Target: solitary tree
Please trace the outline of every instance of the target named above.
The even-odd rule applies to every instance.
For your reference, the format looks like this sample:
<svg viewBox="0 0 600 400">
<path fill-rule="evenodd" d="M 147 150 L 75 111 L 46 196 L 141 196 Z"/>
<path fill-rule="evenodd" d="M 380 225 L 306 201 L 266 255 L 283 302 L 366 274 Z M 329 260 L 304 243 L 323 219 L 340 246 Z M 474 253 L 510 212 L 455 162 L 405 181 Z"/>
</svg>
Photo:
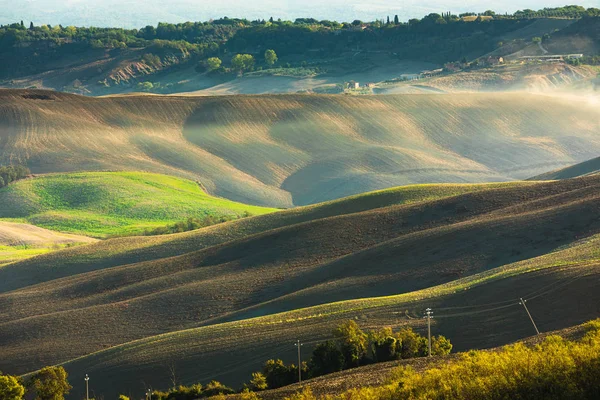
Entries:
<svg viewBox="0 0 600 400">
<path fill-rule="evenodd" d="M 397 15 L 395 15 L 394 19 L 394 23 L 395 25 L 399 25 L 399 16 Z"/>
<path fill-rule="evenodd" d="M 20 400 L 23 398 L 25 391 L 24 387 L 15 376 L 4 375 L 0 374 L 0 399 L 5 400 Z"/>
<path fill-rule="evenodd" d="M 247 71 L 252 69 L 255 63 L 255 60 L 253 56 L 248 54 L 238 54 L 232 58 L 232 66 L 234 70 L 241 72 Z"/>
<path fill-rule="evenodd" d="M 208 71 L 212 71 L 216 70 L 220 68 L 222 64 L 222 60 L 220 58 L 216 57 L 212 57 L 208 59 L 206 63 Z"/>
<path fill-rule="evenodd" d="M 63 367 L 46 367 L 42 369 L 32 377 L 32 385 L 35 389 L 36 395 L 35 400 L 63 400 L 65 395 L 69 393 L 72 388 L 67 379 L 68 375 Z"/>
<path fill-rule="evenodd" d="M 278 60 L 278 57 L 275 51 L 271 49 L 265 51 L 265 62 L 270 66 L 274 65 Z"/>
<path fill-rule="evenodd" d="M 34 29 L 34 25 L 33 22 L 30 22 L 30 26 L 29 29 L 32 30 Z"/>
</svg>

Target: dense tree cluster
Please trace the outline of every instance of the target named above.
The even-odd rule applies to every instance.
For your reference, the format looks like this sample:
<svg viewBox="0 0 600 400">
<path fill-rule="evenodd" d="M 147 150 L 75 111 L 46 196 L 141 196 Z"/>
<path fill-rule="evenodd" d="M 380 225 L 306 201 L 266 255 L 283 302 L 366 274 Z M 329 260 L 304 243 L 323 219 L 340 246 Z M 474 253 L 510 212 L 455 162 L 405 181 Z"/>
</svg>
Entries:
<svg viewBox="0 0 600 400">
<path fill-rule="evenodd" d="M 377 331 L 363 332 L 355 321 L 351 320 L 337 327 L 333 333 L 335 339 L 318 344 L 315 348 L 308 363 L 302 363 L 302 375 L 306 378 L 316 377 L 339 371 L 373 363 L 428 356 L 428 339 L 415 332 L 410 328 L 404 328 L 394 333 L 391 328 L 384 328 Z M 298 366 L 293 364 L 286 365 L 282 360 L 275 360 L 271 359 L 266 362 L 261 372 L 254 373 L 248 387 L 255 391 L 283 387 L 298 381 Z M 432 341 L 432 355 L 445 355 L 450 353 L 452 346 L 449 340 L 442 336 L 433 336 Z"/>
<path fill-rule="evenodd" d="M 156 390 L 152 392 L 152 398 L 158 400 L 194 400 L 202 398 L 206 398 L 219 395 L 226 395 L 236 393 L 232 388 L 228 387 L 217 381 L 212 381 L 205 386 L 200 384 L 196 384 L 189 386 L 185 386 L 181 385 L 164 392 Z"/>
<path fill-rule="evenodd" d="M 476 400 L 519 399 L 572 400 L 590 400 L 600 398 L 600 319 L 587 324 L 588 331 L 579 342 L 568 341 L 558 336 L 549 336 L 533 347 L 521 343 L 507 346 L 498 351 L 473 351 L 462 354 L 458 359 L 419 373 L 408 367 L 400 367 L 395 370 L 385 385 L 378 387 L 367 387 L 351 390 L 338 396 L 328 396 L 328 400 L 357 399 L 386 400 L 436 399 L 457 400 L 467 399 Z M 295 394 L 285 400 L 316 400 L 317 398 L 310 389 L 305 388 L 302 392 Z"/>
<path fill-rule="evenodd" d="M 494 50 L 498 37 L 505 33 L 516 30 L 542 17 L 563 18 L 600 17 L 600 9 L 568 6 L 538 10 L 523 10 L 510 14 L 498 15 L 489 9 L 470 22 L 463 18 L 475 13 L 455 15 L 450 13 L 428 15 L 402 23 L 397 16 L 378 21 L 342 23 L 311 18 L 299 18 L 294 21 L 274 20 L 253 20 L 224 18 L 207 22 L 163 23 L 138 29 L 129 29 L 40 25 L 16 23 L 0 27 L 0 77 L 15 77 L 43 71 L 49 63 L 88 52 L 142 50 L 142 59 L 157 67 L 168 58 L 186 62 L 206 63 L 208 59 L 216 57 L 223 61 L 229 61 L 232 54 L 251 55 L 258 58 L 265 54 L 265 65 L 272 66 L 276 58 L 264 52 L 272 50 L 280 56 L 301 55 L 312 58 L 329 57 L 355 49 L 393 51 L 400 57 L 442 63 L 458 59 L 474 52 L 484 53 Z"/>
<path fill-rule="evenodd" d="M 45 367 L 26 380 L 13 376 L 0 374 L 0 399 L 5 400 L 22 400 L 25 396 L 37 400 L 64 400 L 65 395 L 67 395 L 72 388 L 67 379 L 69 377 L 63 367 Z"/>
<path fill-rule="evenodd" d="M 15 181 L 26 178 L 30 175 L 30 170 L 26 167 L 18 165 L 11 165 L 7 166 L 0 166 L 0 188 L 6 186 Z"/>
<path fill-rule="evenodd" d="M 250 212 L 245 212 L 239 216 L 232 215 L 230 216 L 221 216 L 207 215 L 197 218 L 190 217 L 185 221 L 181 221 L 174 224 L 163 227 L 160 227 L 144 231 L 143 234 L 145 236 L 162 235 L 185 232 L 199 229 L 210 226 L 235 220 L 241 218 L 246 218 L 251 216 Z"/>
</svg>

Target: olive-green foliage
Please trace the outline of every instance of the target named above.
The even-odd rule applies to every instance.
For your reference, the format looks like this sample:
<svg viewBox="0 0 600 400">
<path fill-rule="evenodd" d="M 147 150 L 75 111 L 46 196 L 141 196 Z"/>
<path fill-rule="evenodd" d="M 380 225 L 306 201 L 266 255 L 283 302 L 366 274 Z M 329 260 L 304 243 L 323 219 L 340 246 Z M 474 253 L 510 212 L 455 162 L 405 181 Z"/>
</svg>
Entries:
<svg viewBox="0 0 600 400">
<path fill-rule="evenodd" d="M 25 393 L 25 389 L 18 378 L 14 376 L 0 374 L 0 399 L 5 400 L 21 400 Z"/>
<path fill-rule="evenodd" d="M 233 69 L 240 72 L 249 71 L 253 69 L 255 62 L 254 56 L 247 54 L 238 54 L 233 57 L 232 61 L 231 61 Z"/>
<path fill-rule="evenodd" d="M 424 356 L 428 354 L 428 349 L 427 339 L 415 332 L 409 327 L 401 329 L 397 334 L 397 337 L 401 340 L 401 345 L 399 350 L 400 358 L 407 359 Z"/>
<path fill-rule="evenodd" d="M 367 364 L 408 358 L 423 357 L 428 355 L 427 339 L 415 332 L 410 328 L 404 328 L 395 333 L 389 327 L 377 331 L 363 332 L 354 320 L 349 320 L 336 328 L 333 333 L 336 339 L 317 344 L 308 363 L 303 363 L 303 376 L 316 377 Z M 266 386 L 270 389 L 275 389 L 296 382 L 298 370 L 294 364 L 287 365 L 281 360 L 271 360 L 266 361 L 261 374 L 266 381 Z M 432 355 L 448 355 L 452 349 L 452 345 L 448 339 L 440 335 L 432 338 Z M 251 382 L 247 386 L 254 390 L 263 390 L 262 386 L 258 388 L 255 381 L 259 373 L 255 373 Z"/>
<path fill-rule="evenodd" d="M 287 365 L 280 359 L 275 360 L 271 359 L 266 361 L 262 372 L 265 376 L 268 388 L 272 389 L 282 387 L 296 382 L 297 378 L 297 368 L 294 364 Z"/>
<path fill-rule="evenodd" d="M 208 58 L 206 62 L 206 67 L 208 71 L 212 71 L 216 70 L 220 68 L 222 64 L 222 60 L 220 58 L 216 57 L 210 57 L 212 58 Z"/>
<path fill-rule="evenodd" d="M 318 344 L 315 348 L 308 364 L 310 373 L 312 377 L 319 376 L 335 372 L 340 371 L 344 368 L 345 362 L 344 355 L 335 342 L 331 341 L 326 341 L 326 342 Z"/>
<path fill-rule="evenodd" d="M 209 397 L 221 394 L 226 395 L 236 393 L 233 389 L 224 385 L 217 381 L 211 381 L 208 385 L 207 384 L 202 392 L 202 397 Z"/>
<path fill-rule="evenodd" d="M 12 182 L 25 178 L 30 175 L 30 170 L 26 167 L 18 165 L 11 165 L 7 166 L 0 166 L 0 188 L 6 186 Z"/>
<path fill-rule="evenodd" d="M 354 367 L 359 365 L 361 359 L 366 356 L 367 344 L 368 344 L 367 335 L 361 330 L 356 322 L 350 319 L 349 321 L 341 325 L 334 331 L 334 335 L 340 343 L 342 353 L 343 353 L 346 368 Z"/>
<path fill-rule="evenodd" d="M 252 373 L 252 378 L 250 382 L 250 388 L 254 391 L 260 391 L 265 390 L 269 387 L 268 386 L 267 380 L 264 374 L 260 372 L 254 372 L 256 373 Z"/>
<path fill-rule="evenodd" d="M 59 366 L 60 367 L 45 367 L 35 374 L 31 379 L 31 385 L 35 391 L 35 400 L 63 400 L 65 395 L 69 393 L 72 388 L 67 379 L 68 375 L 63 367 Z"/>
<path fill-rule="evenodd" d="M 271 49 L 267 49 L 265 53 L 265 62 L 270 66 L 274 65 L 278 60 L 278 59 L 277 55 L 275 51 Z"/>
<path fill-rule="evenodd" d="M 401 400 L 433 399 L 456 400 L 468 399 L 473 400 L 517 399 L 526 400 L 555 400 L 596 399 L 600 397 L 600 319 L 583 325 L 588 331 L 582 339 L 576 342 L 563 339 L 559 336 L 549 336 L 537 345 L 529 346 L 522 343 L 507 346 L 497 351 L 472 351 L 462 354 L 458 360 L 442 364 L 420 373 L 415 372 L 412 368 L 403 366 L 396 369 L 385 385 L 377 387 L 354 389 L 334 397 L 329 396 L 328 400 L 340 399 Z M 312 393 L 298 393 L 288 399 L 299 400 L 314 400 Z"/>
<path fill-rule="evenodd" d="M 285 400 L 316 400 L 317 398 L 313 393 L 310 387 L 311 386 L 305 386 L 302 391 L 285 398 Z"/>
<path fill-rule="evenodd" d="M 226 215 L 218 216 L 208 215 L 201 218 L 189 218 L 185 221 L 177 222 L 175 224 L 144 231 L 144 235 L 160 235 L 185 232 L 199 229 L 205 227 L 234 220 L 238 218 L 245 218 L 252 215 L 246 211 L 240 216 L 232 216 Z"/>
<path fill-rule="evenodd" d="M 180 385 L 165 392 L 154 390 L 152 394 L 153 399 L 160 400 L 192 400 L 220 395 L 232 394 L 236 392 L 232 388 L 228 387 L 217 381 L 212 381 L 205 386 L 198 384 L 187 386 Z"/>
</svg>

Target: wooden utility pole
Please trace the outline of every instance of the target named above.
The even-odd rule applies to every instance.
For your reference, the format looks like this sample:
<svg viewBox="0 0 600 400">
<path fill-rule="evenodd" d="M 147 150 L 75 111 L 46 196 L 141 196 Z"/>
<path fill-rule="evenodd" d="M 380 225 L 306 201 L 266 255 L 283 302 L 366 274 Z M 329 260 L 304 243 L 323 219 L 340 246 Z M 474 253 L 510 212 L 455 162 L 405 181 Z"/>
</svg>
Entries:
<svg viewBox="0 0 600 400">
<path fill-rule="evenodd" d="M 301 361 L 301 346 L 303 345 L 299 340 L 298 339 L 294 346 L 297 346 L 298 356 L 298 382 L 301 383 L 302 379 L 301 372 L 302 374 Z"/>
<path fill-rule="evenodd" d="M 523 300 L 521 297 L 520 300 L 519 304 L 524 306 L 525 310 L 527 313 L 536 331 L 537 335 L 541 334 L 540 333 L 525 303 L 526 303 L 526 300 Z"/>
<path fill-rule="evenodd" d="M 432 310 L 428 307 L 425 312 L 425 318 L 427 319 L 428 327 L 428 356 L 431 357 L 432 355 L 432 351 L 431 332 L 431 319 L 433 318 L 432 314 L 433 314 Z"/>
</svg>

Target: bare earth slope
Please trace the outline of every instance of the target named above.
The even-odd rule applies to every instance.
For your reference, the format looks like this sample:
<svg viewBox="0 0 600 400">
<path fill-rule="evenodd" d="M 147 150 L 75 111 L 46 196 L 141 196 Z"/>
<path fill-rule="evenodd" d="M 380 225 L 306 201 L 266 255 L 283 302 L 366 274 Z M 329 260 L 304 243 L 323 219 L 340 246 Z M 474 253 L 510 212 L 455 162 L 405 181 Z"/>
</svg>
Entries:
<svg viewBox="0 0 600 400">
<path fill-rule="evenodd" d="M 81 371 L 93 371 L 107 398 L 151 375 L 154 387 L 168 385 L 167 364 L 175 362 L 181 379 L 187 383 L 205 381 L 214 376 L 236 385 L 267 358 L 287 355 L 293 336 L 308 341 L 325 338 L 333 326 L 343 319 L 356 318 L 369 325 L 421 324 L 420 312 L 427 304 L 446 311 L 447 319 L 437 313 L 440 332 L 448 335 L 459 348 L 493 346 L 518 338 L 532 328 L 512 299 L 527 295 L 540 297 L 550 289 L 563 293 L 531 307 L 543 329 L 556 329 L 588 319 L 598 310 L 598 248 L 600 229 L 600 177 L 594 176 L 574 180 L 519 183 L 445 190 L 425 185 L 430 193 L 417 193 L 423 187 L 396 189 L 319 206 L 255 217 L 171 237 L 141 238 L 136 248 L 135 238 L 111 240 L 16 263 L 0 269 L 0 369 L 21 374 L 42 366 L 85 356 L 66 365 L 77 380 Z M 146 247 L 151 255 L 139 263 L 126 253 Z M 475 327 L 484 322 L 490 330 L 483 333 Z M 358 300 L 351 299 L 387 295 L 393 297 Z M 465 317 L 453 307 L 467 307 Z M 177 250 L 165 250 L 173 242 Z"/>
<path fill-rule="evenodd" d="M 529 177 L 548 170 L 592 158 L 600 151 L 598 134 L 600 109 L 585 100 L 519 93 L 487 94 L 377 96 L 367 97 L 291 95 L 188 97 L 137 96 L 93 98 L 39 91 L 1 90 L 0 95 L 0 162 L 25 162 L 35 173 L 92 170 L 141 170 L 176 175 L 200 181 L 209 193 L 250 204 L 284 207 L 317 203 L 367 191 L 414 183 L 504 181 Z"/>
</svg>

